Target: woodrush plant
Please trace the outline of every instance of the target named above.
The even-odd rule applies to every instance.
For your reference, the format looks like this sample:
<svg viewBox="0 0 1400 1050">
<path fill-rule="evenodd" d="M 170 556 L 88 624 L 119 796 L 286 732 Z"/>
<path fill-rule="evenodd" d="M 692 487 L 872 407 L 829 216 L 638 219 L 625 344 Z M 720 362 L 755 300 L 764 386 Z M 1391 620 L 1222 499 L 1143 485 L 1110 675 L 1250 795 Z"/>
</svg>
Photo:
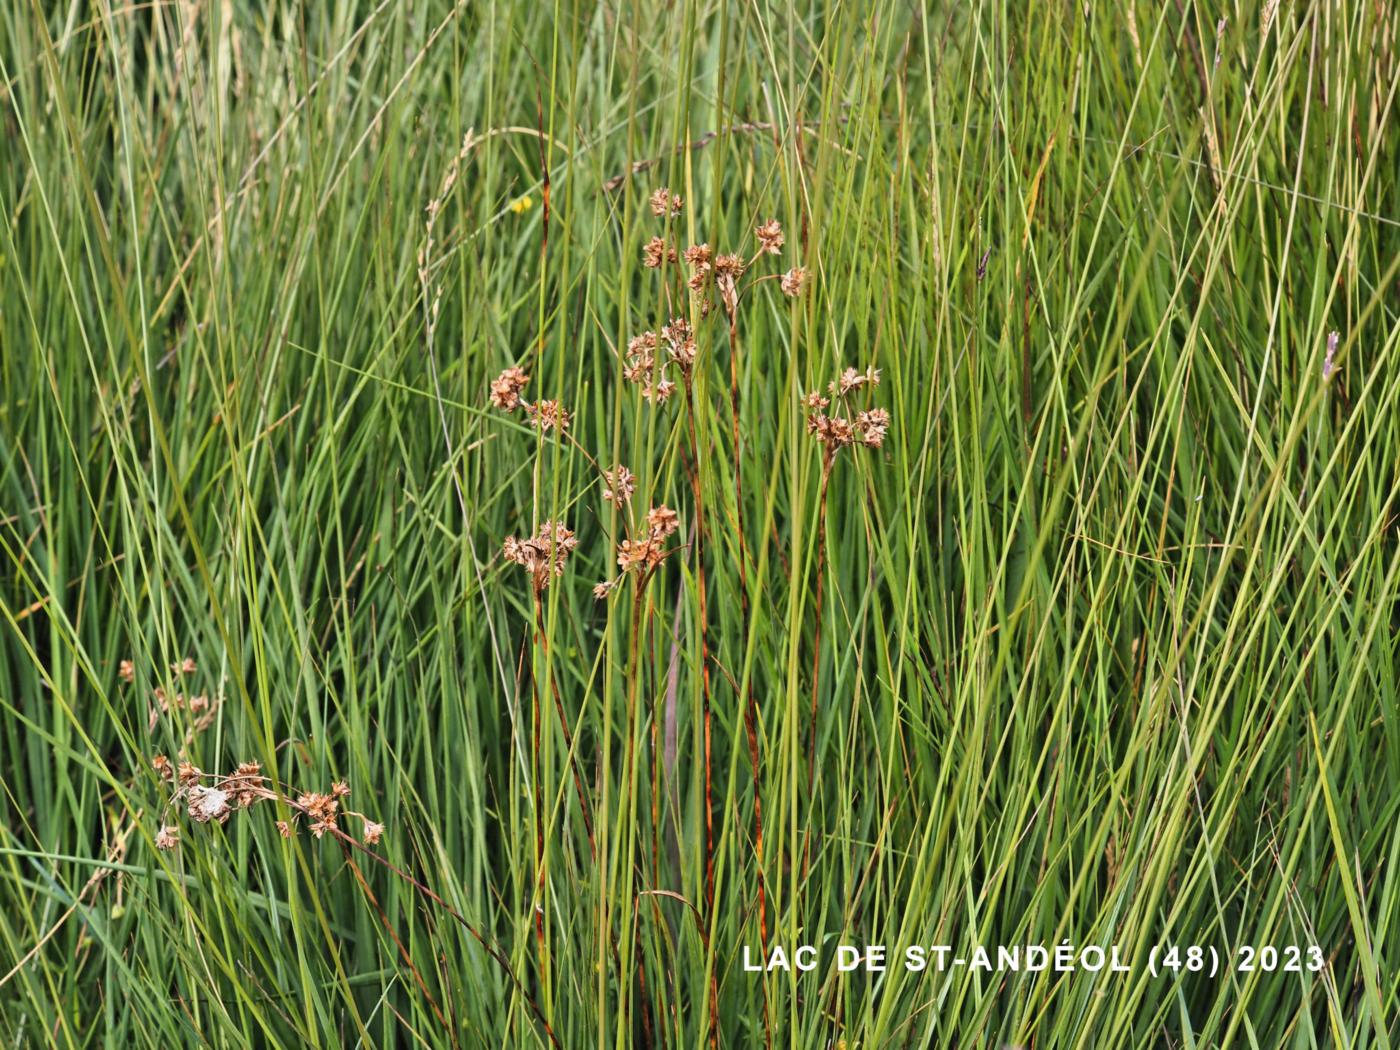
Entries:
<svg viewBox="0 0 1400 1050">
<path fill-rule="evenodd" d="M 1394 3 L 848 4 L 470 4 L 453 0 L 63 5 L 0 4 L 0 1041 L 13 1046 L 786 1046 L 1393 1048 L 1400 1038 L 1393 956 L 1400 919 L 1397 454 L 1399 448 L 1400 56 Z M 181 753 L 204 770 L 253 760 L 275 785 L 352 784 L 391 869 L 330 833 L 280 838 L 281 801 L 197 825 L 149 763 Z M 839 971 L 830 946 L 1064 944 L 1114 945 L 1128 974 Z M 827 471 L 802 398 L 850 365 L 882 372 L 828 418 L 889 411 L 882 447 L 843 446 Z M 1164 943 L 1319 948 L 1322 970 L 1148 973 L 1147 958 Z M 492 378 L 513 363 L 531 376 L 520 398 L 558 401 L 568 437 L 481 402 Z M 545 587 L 499 552 L 511 534 L 547 563 L 558 538 L 561 521 L 578 542 Z M 678 514 L 655 570 L 617 566 L 622 540 L 648 547 L 647 510 Z M 653 400 L 623 377 L 630 336 L 655 330 Z M 746 973 L 740 960 L 811 942 L 817 970 Z M 770 216 L 785 242 L 735 278 L 732 317 L 715 272 L 750 257 Z M 662 332 L 676 317 L 693 329 L 693 409 Z M 702 319 L 688 284 L 700 264 L 710 312 Z M 685 195 L 656 215 L 647 198 L 660 185 Z M 781 295 L 795 265 L 809 272 L 803 296 Z"/>
<path fill-rule="evenodd" d="M 703 702 L 704 911 L 697 911 L 703 941 L 714 922 L 714 813 L 711 735 L 713 712 L 707 595 L 707 533 L 728 529 L 739 553 L 741 581 L 747 546 L 741 513 L 732 521 L 707 512 L 698 466 L 701 456 L 697 423 L 697 369 L 718 367 L 718 346 L 727 345 L 730 367 L 734 507 L 744 505 L 737 379 L 741 304 L 764 281 L 777 277 L 782 294 L 792 300 L 803 293 L 808 275 L 802 267 L 760 276 L 751 271 L 763 257 L 781 255 L 786 238 L 778 220 L 767 220 L 754 228 L 755 250 L 747 260 L 737 254 L 716 254 L 707 241 L 677 251 L 668 234 L 653 236 L 642 247 L 643 268 L 657 271 L 669 321 L 628 339 L 619 374 L 656 410 L 680 391 L 686 429 L 682 460 L 689 496 L 690 532 Z M 622 462 L 605 469 L 572 435 L 573 415 L 557 399 L 525 399 L 530 376 L 515 364 L 490 381 L 489 404 L 506 413 L 522 411 L 528 424 L 543 437 L 551 434 L 575 447 L 593 468 L 602 498 L 621 518 L 622 537 L 614 543 L 618 574 L 593 585 L 593 597 L 604 601 L 631 579 L 626 737 L 631 738 L 637 725 L 646 591 L 667 558 L 681 548 L 671 539 L 682 528 L 679 512 L 661 503 L 642 513 L 633 508 L 637 474 Z M 868 394 L 880 381 L 873 366 L 862 373 L 850 368 L 830 384 L 830 399 L 814 392 L 802 401 L 809 410 L 808 428 L 823 449 L 817 531 L 824 532 L 827 481 L 840 449 L 856 444 L 879 449 L 891 422 L 884 408 L 853 408 L 857 390 Z M 501 546 L 502 558 L 527 570 L 531 585 L 534 639 L 542 662 L 549 661 L 543 595 L 551 580 L 562 576 L 579 539 L 563 521 L 545 520 L 526 539 L 508 535 Z M 536 824 L 537 962 L 542 987 L 550 984 L 542 902 L 545 895 L 544 830 L 538 774 L 532 782 Z M 645 996 L 645 976 L 630 967 L 636 934 L 628 930 L 624 911 L 621 953 L 618 932 L 605 920 L 622 1007 L 635 980 Z M 652 870 L 659 873 L 662 794 L 659 718 L 652 717 L 650 737 Z M 598 859 L 584 779 L 578 768 L 568 717 L 556 691 L 552 691 L 593 858 Z M 753 831 L 757 850 L 762 848 L 760 759 L 751 696 L 741 698 L 754 780 Z M 624 761 L 622 810 L 636 820 L 639 788 L 637 748 L 628 747 Z M 683 213 L 683 197 L 662 187 L 649 196 L 650 212 L 668 226 Z M 812 732 L 817 714 L 823 536 L 818 542 L 818 574 L 812 684 Z M 535 668 L 532 662 L 532 768 L 540 768 L 540 699 Z M 709 980 L 709 1041 L 719 1040 L 717 981 Z M 762 939 L 768 938 L 762 866 L 755 890 Z M 652 1041 L 653 1004 L 642 1002 L 642 1039 Z M 654 491 L 670 491 L 673 480 L 648 468 Z M 630 877 L 634 894 L 644 893 L 640 868 L 633 864 Z M 713 318 L 722 316 L 727 344 L 715 340 Z M 641 448 L 644 436 L 635 432 L 625 444 Z M 746 585 L 741 586 L 744 619 L 749 615 Z M 537 476 L 543 468 L 543 445 L 533 467 Z"/>
</svg>

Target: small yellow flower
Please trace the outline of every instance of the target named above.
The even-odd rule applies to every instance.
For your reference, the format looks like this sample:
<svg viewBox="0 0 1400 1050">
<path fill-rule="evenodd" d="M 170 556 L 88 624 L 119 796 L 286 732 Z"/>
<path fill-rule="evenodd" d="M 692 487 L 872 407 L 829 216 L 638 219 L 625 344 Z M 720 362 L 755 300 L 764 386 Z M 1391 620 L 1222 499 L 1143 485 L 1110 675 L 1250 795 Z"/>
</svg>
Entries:
<svg viewBox="0 0 1400 1050">
<path fill-rule="evenodd" d="M 515 199 L 509 203 L 508 207 L 510 211 L 517 215 L 522 214 L 532 208 L 534 203 L 532 198 L 528 193 Z"/>
</svg>

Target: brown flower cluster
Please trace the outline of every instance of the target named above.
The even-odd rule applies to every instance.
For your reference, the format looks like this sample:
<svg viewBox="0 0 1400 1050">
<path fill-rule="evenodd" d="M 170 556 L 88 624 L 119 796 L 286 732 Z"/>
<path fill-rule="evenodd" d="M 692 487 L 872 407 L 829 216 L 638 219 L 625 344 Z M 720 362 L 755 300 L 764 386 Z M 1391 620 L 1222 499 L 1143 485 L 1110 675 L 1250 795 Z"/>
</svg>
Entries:
<svg viewBox="0 0 1400 1050">
<path fill-rule="evenodd" d="M 650 509 L 645 516 L 643 528 L 634 538 L 624 538 L 618 546 L 617 563 L 623 573 L 633 572 L 645 575 L 658 567 L 671 552 L 672 548 L 666 547 L 666 540 L 679 529 L 679 517 L 676 511 L 663 504 Z M 594 587 L 594 594 L 598 599 L 606 598 L 621 582 L 621 577 L 601 582 Z"/>
<path fill-rule="evenodd" d="M 738 307 L 746 291 L 762 280 L 778 280 L 783 296 L 801 296 L 809 283 L 808 270 L 796 265 L 785 272 L 754 276 L 754 267 L 764 256 L 782 256 L 787 240 L 781 222 L 770 218 L 753 227 L 753 255 L 717 251 L 709 242 L 694 243 L 679 252 L 667 229 L 646 241 L 642 248 L 643 266 L 662 271 L 666 302 L 675 310 L 678 296 L 690 308 L 658 328 L 644 331 L 628 339 L 620 364 L 623 380 L 638 387 L 648 403 L 666 403 L 683 386 L 689 395 L 702 352 L 695 327 L 711 315 L 716 298 L 729 319 L 729 339 L 733 348 Z M 615 549 L 620 576 L 597 584 L 593 592 L 601 599 L 617 588 L 629 572 L 645 580 L 674 548 L 666 544 L 678 527 L 677 512 L 663 505 L 653 507 L 638 524 L 630 507 L 638 482 L 625 464 L 605 469 L 588 457 L 600 476 L 602 499 L 627 516 L 627 531 Z M 568 556 L 577 546 L 576 536 L 561 522 L 545 521 L 531 538 L 508 537 L 501 548 L 504 557 L 528 570 L 537 595 L 554 577 L 562 576 Z M 856 443 L 876 447 L 882 442 L 890 420 L 881 408 L 828 414 L 829 399 L 817 397 L 810 405 L 809 427 L 830 451 Z M 577 440 L 568 432 L 572 417 L 559 400 L 525 401 L 522 395 L 529 378 L 521 368 L 506 368 L 490 385 L 490 403 L 507 412 L 523 407 L 529 422 L 542 432 L 556 431 L 578 447 Z M 659 188 L 649 198 L 650 212 L 666 226 L 683 212 L 683 199 L 668 188 Z M 857 388 L 878 383 L 878 373 L 872 369 L 863 374 L 848 370 L 832 387 L 832 396 L 846 400 Z M 678 272 L 682 258 L 686 273 Z"/>
<path fill-rule="evenodd" d="M 623 368 L 624 380 L 640 385 L 643 396 L 650 402 L 664 402 L 672 396 L 678 387 L 676 381 L 667 377 L 667 368 L 673 365 L 682 380 L 688 380 L 698 355 L 698 348 L 690 324 L 682 318 L 674 318 L 658 332 L 648 330 L 632 338 L 629 342 Z"/>
<path fill-rule="evenodd" d="M 543 432 L 554 430 L 561 432 L 567 431 L 571 421 L 569 414 L 558 400 L 541 400 L 531 404 L 527 403 L 524 405 L 529 422 Z"/>
<path fill-rule="evenodd" d="M 620 508 L 628 502 L 635 491 L 635 479 L 631 471 L 625 465 L 618 465 L 610 470 L 604 471 L 604 480 L 607 486 L 603 492 L 603 499 Z"/>
<path fill-rule="evenodd" d="M 384 825 L 371 821 L 365 815 L 342 808 L 342 800 L 350 795 L 350 788 L 342 781 L 334 783 L 328 793 L 299 792 L 293 798 L 275 790 L 257 762 L 241 762 L 233 773 L 222 777 L 205 773 L 188 762 L 182 762 L 177 775 L 172 770 L 170 760 L 164 755 L 155 755 L 151 761 L 152 767 L 161 778 L 175 787 L 166 809 L 183 804 L 189 819 L 197 824 L 226 823 L 234 813 L 247 810 L 262 801 L 281 801 L 293 811 L 290 819 L 276 821 L 276 827 L 283 837 L 294 836 L 298 821 L 305 821 L 313 836 L 320 838 L 329 832 L 337 837 L 350 838 L 337 823 L 342 815 L 355 816 L 363 822 L 361 841 L 366 845 L 376 844 L 383 835 Z M 174 849 L 180 841 L 179 829 L 163 820 L 155 836 L 155 845 L 162 850 Z"/>
<path fill-rule="evenodd" d="M 648 200 L 653 215 L 663 218 L 679 216 L 682 210 L 683 199 L 666 188 L 662 188 L 655 191 Z"/>
<path fill-rule="evenodd" d="M 522 566 L 531 574 L 534 587 L 538 591 L 546 587 L 552 577 L 562 575 L 567 557 L 577 547 L 577 540 L 574 534 L 563 522 L 545 521 L 531 538 L 519 539 L 513 536 L 507 537 L 502 546 L 503 556 L 508 560 Z"/>
<path fill-rule="evenodd" d="M 518 367 L 508 367 L 490 384 L 490 400 L 494 406 L 505 411 L 512 411 L 519 406 L 521 400 L 520 396 L 528 382 L 528 374 Z"/>
<path fill-rule="evenodd" d="M 823 445 L 825 461 L 829 465 L 839 449 L 857 444 L 870 448 L 881 448 L 890 424 L 889 412 L 883 408 L 857 409 L 851 403 L 856 392 L 862 388 L 873 389 L 880 381 L 879 369 L 869 368 L 863 373 L 848 367 L 828 388 L 829 397 L 815 391 L 802 398 L 807 414 L 807 431 Z M 838 411 L 829 411 L 834 403 Z"/>
</svg>

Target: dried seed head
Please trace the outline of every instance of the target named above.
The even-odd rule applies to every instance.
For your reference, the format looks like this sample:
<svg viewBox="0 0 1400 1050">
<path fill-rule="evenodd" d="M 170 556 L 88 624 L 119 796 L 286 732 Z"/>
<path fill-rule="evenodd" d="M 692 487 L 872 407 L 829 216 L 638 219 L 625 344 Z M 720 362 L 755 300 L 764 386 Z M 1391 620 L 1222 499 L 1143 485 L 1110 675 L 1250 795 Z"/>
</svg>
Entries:
<svg viewBox="0 0 1400 1050">
<path fill-rule="evenodd" d="M 683 319 L 674 319 L 662 329 L 662 336 L 666 339 L 669 352 L 672 358 L 684 371 L 688 371 L 693 364 L 697 354 L 697 347 L 692 335 L 691 325 Z"/>
<path fill-rule="evenodd" d="M 496 407 L 506 411 L 513 411 L 520 403 L 520 395 L 528 382 L 528 374 L 518 367 L 510 367 L 501 372 L 490 384 L 490 401 Z"/>
<path fill-rule="evenodd" d="M 684 249 L 683 259 L 694 269 L 702 272 L 710 268 L 713 258 L 713 252 L 709 244 L 703 242 Z"/>
<path fill-rule="evenodd" d="M 731 283 L 741 277 L 745 270 L 744 260 L 736 254 L 723 254 L 714 259 L 714 269 L 717 279 L 728 279 Z"/>
<path fill-rule="evenodd" d="M 649 401 L 656 403 L 664 402 L 672 396 L 677 388 L 675 381 L 663 379 L 654 384 L 644 387 L 642 391 L 644 397 Z"/>
<path fill-rule="evenodd" d="M 863 374 L 858 372 L 853 368 L 847 367 L 840 377 L 829 386 L 833 395 L 843 397 L 849 394 L 853 390 L 868 383 L 878 383 L 879 377 L 878 371 L 870 370 Z"/>
<path fill-rule="evenodd" d="M 648 268 L 660 268 L 663 262 L 677 263 L 678 256 L 675 249 L 667 244 L 664 238 L 654 237 L 643 246 L 643 265 Z"/>
<path fill-rule="evenodd" d="M 503 554 L 507 559 L 524 567 L 532 574 L 534 585 L 540 589 L 547 585 L 551 577 L 563 574 L 566 557 L 577 547 L 577 538 L 562 522 L 545 521 L 533 537 L 521 540 L 508 536 L 503 545 Z"/>
<path fill-rule="evenodd" d="M 291 838 L 294 833 L 294 822 L 280 820 L 275 822 L 278 831 L 281 837 L 285 839 Z"/>
<path fill-rule="evenodd" d="M 192 764 L 187 761 L 182 761 L 179 763 L 177 776 L 179 781 L 182 786 L 187 787 L 197 784 L 199 780 L 203 775 L 202 771 Z"/>
<path fill-rule="evenodd" d="M 862 444 L 867 447 L 878 448 L 882 445 L 890 424 L 890 416 L 887 410 L 880 408 L 858 413 L 855 426 Z"/>
<path fill-rule="evenodd" d="M 593 593 L 595 598 L 601 600 L 606 598 L 616 587 L 620 581 L 616 579 L 602 581 L 593 587 Z"/>
<path fill-rule="evenodd" d="M 843 417 L 834 417 L 818 412 L 808 417 L 807 426 L 808 432 L 833 451 L 851 445 L 855 439 L 854 429 L 849 420 Z"/>
<path fill-rule="evenodd" d="M 681 213 L 683 201 L 679 195 L 672 193 L 668 188 L 662 188 L 655 191 L 649 198 L 650 207 L 653 214 L 658 217 L 675 217 Z"/>
<path fill-rule="evenodd" d="M 604 471 L 604 478 L 607 486 L 603 492 L 603 498 L 620 508 L 628 501 L 635 491 L 635 479 L 631 471 L 625 466 L 619 464 L 611 470 Z"/>
<path fill-rule="evenodd" d="M 225 790 L 201 785 L 195 785 L 189 789 L 188 815 L 197 823 L 206 823 L 212 820 L 222 823 L 226 822 L 230 814 L 230 796 Z"/>
<path fill-rule="evenodd" d="M 806 270 L 801 267 L 795 267 L 784 273 L 780 279 L 780 286 L 783 294 L 789 297 L 795 297 L 801 294 L 808 275 Z"/>
<path fill-rule="evenodd" d="M 118 671 L 119 678 L 126 683 L 131 683 L 134 679 L 134 665 L 132 661 L 128 659 L 123 659 L 119 662 Z"/>
<path fill-rule="evenodd" d="M 151 760 L 151 764 L 152 768 L 161 779 L 172 783 L 174 779 L 174 772 L 170 760 L 163 754 L 157 754 Z"/>
<path fill-rule="evenodd" d="M 260 772 L 260 764 L 256 762 L 246 762 L 239 765 L 233 775 L 223 780 L 222 788 L 231 796 L 234 808 L 247 808 L 266 795 L 262 786 L 264 779 Z"/>
<path fill-rule="evenodd" d="M 891 417 L 886 409 L 876 408 L 857 412 L 854 422 L 842 415 L 828 415 L 826 411 L 832 400 L 813 391 L 801 400 L 808 413 L 807 431 L 826 448 L 826 469 L 830 469 L 833 458 L 839 449 L 858 443 L 871 448 L 881 447 L 890 425 Z M 845 398 L 860 387 L 873 387 L 880 382 L 880 370 L 870 367 L 863 373 L 851 368 L 845 369 L 839 378 L 828 385 L 832 398 Z"/>
<path fill-rule="evenodd" d="M 666 555 L 660 540 L 649 535 L 639 540 L 624 539 L 618 547 L 618 565 L 624 572 L 649 570 L 660 564 Z"/>
<path fill-rule="evenodd" d="M 732 318 L 737 308 L 737 291 L 736 284 L 746 268 L 743 261 L 738 255 L 728 254 L 717 256 L 714 265 L 716 285 L 726 311 Z"/>
<path fill-rule="evenodd" d="M 182 675 L 193 674 L 198 669 L 195 660 L 190 657 L 186 657 L 181 661 L 172 665 L 172 672 L 177 675 Z"/>
<path fill-rule="evenodd" d="M 364 821 L 364 827 L 362 837 L 364 844 L 369 845 L 374 845 L 379 842 L 385 830 L 385 826 L 381 823 L 372 822 L 366 818 Z"/>
<path fill-rule="evenodd" d="M 1326 352 L 1322 370 L 1322 378 L 1324 382 L 1328 382 L 1336 372 L 1335 355 L 1339 341 L 1339 332 L 1334 330 L 1329 333 L 1326 344 Z"/>
<path fill-rule="evenodd" d="M 178 829 L 169 825 L 163 825 L 156 834 L 154 839 L 156 847 L 161 850 L 172 850 L 177 847 L 179 839 Z"/>
<path fill-rule="evenodd" d="M 570 415 L 558 400 L 541 400 L 525 406 L 528 421 L 543 433 L 553 429 L 563 432 L 567 430 L 570 424 Z"/>
<path fill-rule="evenodd" d="M 313 792 L 299 794 L 295 804 L 310 821 L 309 827 L 315 837 L 320 838 L 324 833 L 335 829 L 339 806 L 338 800 L 331 795 Z"/>
<path fill-rule="evenodd" d="M 770 220 L 756 227 L 754 232 L 759 244 L 759 253 L 777 255 L 781 253 L 785 238 L 780 224 L 775 218 Z"/>
<path fill-rule="evenodd" d="M 337 781 L 332 784 L 331 790 L 332 796 L 340 798 L 347 797 L 351 794 L 351 790 L 345 781 Z"/>
<path fill-rule="evenodd" d="M 675 510 L 663 505 L 650 509 L 646 516 L 646 520 L 650 537 L 658 539 L 664 538 L 675 532 L 679 528 L 678 516 Z"/>
</svg>

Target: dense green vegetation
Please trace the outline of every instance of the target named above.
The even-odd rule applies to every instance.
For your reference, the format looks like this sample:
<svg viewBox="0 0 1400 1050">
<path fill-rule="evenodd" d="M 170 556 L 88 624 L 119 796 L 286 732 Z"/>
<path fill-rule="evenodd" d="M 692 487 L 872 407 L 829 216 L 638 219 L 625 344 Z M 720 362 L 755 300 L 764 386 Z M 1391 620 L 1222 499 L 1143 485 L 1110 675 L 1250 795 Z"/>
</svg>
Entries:
<svg viewBox="0 0 1400 1050">
<path fill-rule="evenodd" d="M 1400 1039 L 1400 503 L 1400 135 L 1400 19 L 1391 3 L 699 3 L 201 2 L 58 4 L 19 0 L 0 12 L 0 1029 L 5 1046 L 1390 1047 Z M 908 945 L 1060 945 L 1116 945 L 1129 972 L 910 972 L 898 963 Z M 743 952 L 820 947 L 814 971 L 748 972 Z M 1300 947 L 1299 972 L 1239 969 L 1243 946 Z M 839 944 L 888 946 L 888 971 L 840 973 Z M 1160 967 L 1169 944 L 1221 952 L 1216 975 Z M 804 399 L 850 369 L 880 371 L 825 409 Z M 514 366 L 528 411 L 491 404 L 491 381 Z M 702 242 L 746 265 L 727 295 L 735 263 L 666 257 Z M 775 218 L 785 237 L 776 254 L 757 255 L 755 227 Z M 550 399 L 571 416 L 567 431 L 533 425 Z M 634 476 L 630 500 L 600 475 L 622 463 Z"/>
</svg>

